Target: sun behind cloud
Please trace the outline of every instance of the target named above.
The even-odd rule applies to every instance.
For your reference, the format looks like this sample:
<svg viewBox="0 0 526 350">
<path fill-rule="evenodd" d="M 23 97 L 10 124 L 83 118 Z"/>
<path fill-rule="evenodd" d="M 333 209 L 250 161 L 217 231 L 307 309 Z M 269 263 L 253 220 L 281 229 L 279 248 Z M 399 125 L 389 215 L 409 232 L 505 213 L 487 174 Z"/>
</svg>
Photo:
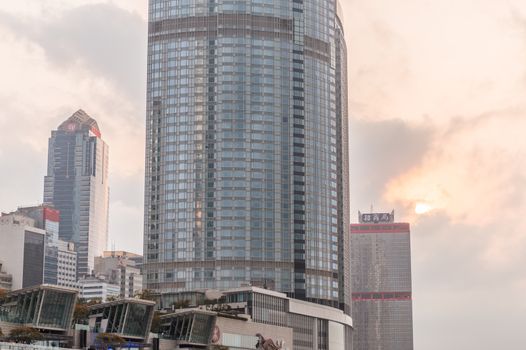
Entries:
<svg viewBox="0 0 526 350">
<path fill-rule="evenodd" d="M 425 214 L 433 210 L 433 208 L 430 204 L 423 202 L 417 202 L 415 206 L 415 213 L 419 215 Z"/>
</svg>

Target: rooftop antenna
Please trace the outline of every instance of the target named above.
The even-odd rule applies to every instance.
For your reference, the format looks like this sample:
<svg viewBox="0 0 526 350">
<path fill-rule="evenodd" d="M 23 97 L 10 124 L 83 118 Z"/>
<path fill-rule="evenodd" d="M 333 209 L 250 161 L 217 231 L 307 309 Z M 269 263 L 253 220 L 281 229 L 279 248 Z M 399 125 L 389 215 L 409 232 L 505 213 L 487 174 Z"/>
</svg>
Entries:
<svg viewBox="0 0 526 350">
<path fill-rule="evenodd" d="M 372 205 L 371 203 L 371 211 L 369 212 L 374 213 L 373 203 Z"/>
</svg>

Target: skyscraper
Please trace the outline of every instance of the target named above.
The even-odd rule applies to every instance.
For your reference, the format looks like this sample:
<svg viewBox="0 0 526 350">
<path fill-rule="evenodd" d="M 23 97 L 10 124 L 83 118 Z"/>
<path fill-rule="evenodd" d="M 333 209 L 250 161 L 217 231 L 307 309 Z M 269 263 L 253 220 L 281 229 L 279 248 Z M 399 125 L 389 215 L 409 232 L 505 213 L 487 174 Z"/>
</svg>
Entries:
<svg viewBox="0 0 526 350">
<path fill-rule="evenodd" d="M 348 172 L 346 88 L 346 50 L 341 17 L 335 0 L 257 0 L 219 1 L 190 0 L 185 2 L 149 0 L 148 80 L 144 257 L 147 288 L 162 292 L 179 291 L 201 288 L 228 288 L 246 285 L 262 286 L 284 292 L 293 297 L 340 308 L 350 313 L 349 261 Z"/>
<path fill-rule="evenodd" d="M 360 214 L 360 224 L 351 224 L 352 265 L 351 263 L 353 309 L 352 313 L 354 324 L 353 350 L 409 350 L 413 349 L 412 307 L 411 266 L 410 239 L 410 228 L 408 223 L 394 223 L 394 213 L 376 213 Z"/>
<path fill-rule="evenodd" d="M 93 270 L 95 256 L 101 255 L 107 246 L 109 190 L 108 183 L 108 147 L 103 140 L 96 121 L 80 109 L 60 125 L 57 130 L 53 130 L 49 143 L 47 175 L 44 182 L 44 202 L 52 204 L 60 213 L 59 239 L 66 241 L 74 242 L 77 249 L 77 271 L 79 277 L 88 274 Z"/>
</svg>

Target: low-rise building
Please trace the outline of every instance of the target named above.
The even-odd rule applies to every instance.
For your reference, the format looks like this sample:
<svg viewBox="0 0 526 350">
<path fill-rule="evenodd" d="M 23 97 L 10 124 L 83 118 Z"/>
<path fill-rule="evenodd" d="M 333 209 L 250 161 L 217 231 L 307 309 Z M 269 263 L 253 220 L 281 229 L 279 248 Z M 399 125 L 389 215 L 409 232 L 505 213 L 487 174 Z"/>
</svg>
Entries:
<svg viewBox="0 0 526 350">
<path fill-rule="evenodd" d="M 95 267 L 94 274 L 97 276 L 102 276 L 112 284 L 119 285 L 120 287 L 120 298 L 131 298 L 133 297 L 142 291 L 142 278 L 140 266 L 138 266 L 138 261 L 142 261 L 142 256 L 133 253 L 122 251 L 107 251 L 101 256 L 95 258 Z"/>
<path fill-rule="evenodd" d="M 148 340 L 156 302 L 136 299 L 121 299 L 116 301 L 100 304 L 93 305 L 89 307 L 89 333 L 87 343 L 96 348 L 103 347 L 98 338 L 97 340 L 97 335 L 103 333 L 116 335 L 123 338 L 127 343 L 129 347 L 143 347 Z"/>
<path fill-rule="evenodd" d="M 349 349 L 352 340 L 352 319 L 339 309 L 289 298 L 285 294 L 256 287 L 245 287 L 223 291 L 210 290 L 191 292 L 162 294 L 157 297 L 159 306 L 175 312 L 161 317 L 161 349 L 179 348 L 183 349 L 221 346 L 233 349 L 330 350 Z"/>
<path fill-rule="evenodd" d="M 80 298 L 87 300 L 100 300 L 105 303 L 109 298 L 120 298 L 120 286 L 112 284 L 105 280 L 100 277 L 90 276 L 86 276 L 78 281 L 78 286 L 80 293 Z"/>
<path fill-rule="evenodd" d="M 106 258 L 106 257 L 110 257 L 119 256 L 123 257 L 130 261 L 133 261 L 135 267 L 142 268 L 142 265 L 144 261 L 144 259 L 142 255 L 126 251 L 118 250 L 112 250 L 110 251 L 104 251 L 102 256 Z"/>
<path fill-rule="evenodd" d="M 4 334 L 8 334 L 14 328 L 21 326 L 31 327 L 37 329 L 42 335 L 45 342 L 49 341 L 59 345 L 65 345 L 71 342 L 71 338 L 68 334 L 71 327 L 71 323 L 77 299 L 78 290 L 69 288 L 47 285 L 41 285 L 18 290 L 7 293 L 4 297 L 0 299 L 0 327 Z"/>
</svg>

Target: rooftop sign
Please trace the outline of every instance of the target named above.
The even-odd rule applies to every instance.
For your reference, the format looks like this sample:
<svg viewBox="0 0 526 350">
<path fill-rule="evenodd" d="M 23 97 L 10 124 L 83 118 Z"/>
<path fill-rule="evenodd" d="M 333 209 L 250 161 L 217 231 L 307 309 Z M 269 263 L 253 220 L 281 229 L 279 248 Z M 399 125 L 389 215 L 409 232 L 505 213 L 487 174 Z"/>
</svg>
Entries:
<svg viewBox="0 0 526 350">
<path fill-rule="evenodd" d="M 366 224 L 371 223 L 375 224 L 382 223 L 393 223 L 394 221 L 394 210 L 390 213 L 363 213 L 359 212 L 359 222 L 362 223 Z"/>
</svg>

